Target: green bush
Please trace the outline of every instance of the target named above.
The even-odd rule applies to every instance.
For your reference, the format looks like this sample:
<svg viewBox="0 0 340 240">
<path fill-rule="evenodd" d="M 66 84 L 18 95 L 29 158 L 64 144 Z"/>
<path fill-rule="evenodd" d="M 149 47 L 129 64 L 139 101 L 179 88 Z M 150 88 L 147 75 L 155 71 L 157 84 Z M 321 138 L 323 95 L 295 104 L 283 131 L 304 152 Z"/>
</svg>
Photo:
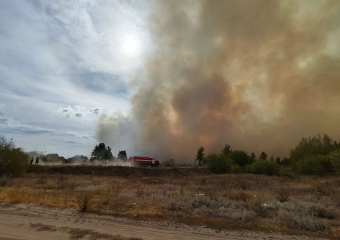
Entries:
<svg viewBox="0 0 340 240">
<path fill-rule="evenodd" d="M 290 165 L 290 159 L 286 158 L 284 158 L 284 159 L 280 161 L 280 165 L 287 167 Z"/>
<path fill-rule="evenodd" d="M 334 151 L 336 152 L 332 152 L 329 156 L 335 172 L 340 175 L 340 152 L 338 151 Z"/>
<path fill-rule="evenodd" d="M 250 168 L 251 173 L 258 174 L 264 174 L 270 176 L 275 175 L 279 175 L 280 171 L 279 165 L 274 162 L 263 160 L 258 160 L 251 165 L 251 170 Z"/>
<path fill-rule="evenodd" d="M 231 168 L 232 162 L 232 160 L 223 154 L 208 154 L 210 155 L 206 156 L 205 160 L 210 171 L 217 174 L 221 174 L 229 172 Z"/>
<path fill-rule="evenodd" d="M 318 155 L 316 156 L 309 156 L 305 157 L 301 160 L 296 163 L 296 168 L 297 172 L 303 174 L 318 175 L 322 175 L 328 172 L 330 172 L 334 171 L 334 168 L 330 158 L 328 156 Z"/>
<path fill-rule="evenodd" d="M 246 152 L 242 151 L 239 151 L 238 150 L 230 152 L 227 156 L 230 157 L 233 163 L 241 167 L 243 167 L 247 165 L 249 165 L 253 163 L 253 159 L 249 156 L 248 156 Z"/>
<path fill-rule="evenodd" d="M 28 156 L 27 154 L 23 152 L 21 148 L 15 148 L 15 146 L 12 140 L 8 141 L 2 136 L 0 136 L 0 176 L 3 175 L 9 175 L 14 177 L 18 177 L 21 176 L 27 171 L 28 167 Z"/>
</svg>

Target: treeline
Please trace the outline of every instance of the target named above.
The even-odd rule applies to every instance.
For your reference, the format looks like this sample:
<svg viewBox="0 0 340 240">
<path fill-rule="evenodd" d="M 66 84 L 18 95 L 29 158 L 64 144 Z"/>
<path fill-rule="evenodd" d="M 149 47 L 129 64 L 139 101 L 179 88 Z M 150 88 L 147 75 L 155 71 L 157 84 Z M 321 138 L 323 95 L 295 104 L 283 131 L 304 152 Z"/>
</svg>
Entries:
<svg viewBox="0 0 340 240">
<path fill-rule="evenodd" d="M 286 171 L 283 169 L 290 167 L 295 172 L 301 174 L 317 175 L 340 174 L 340 143 L 334 141 L 325 133 L 322 138 L 321 135 L 315 137 L 303 138 L 297 146 L 290 151 L 290 157 L 281 159 L 280 157 L 274 158 L 272 155 L 269 160 L 266 153 L 262 152 L 259 158 L 257 159 L 254 153 L 248 154 L 241 150 L 232 150 L 230 145 L 225 145 L 219 154 L 214 153 L 205 156 L 204 151 L 204 147 L 199 147 L 195 161 L 195 166 L 199 167 L 205 165 L 214 173 L 225 173 L 229 172 L 240 173 L 240 172 L 247 173 L 274 175 L 279 175 Z"/>
<path fill-rule="evenodd" d="M 207 166 L 211 172 L 218 174 L 226 173 L 230 172 L 237 173 L 248 173 L 272 175 L 279 175 L 281 167 L 289 165 L 289 160 L 285 158 L 282 162 L 278 156 L 275 160 L 273 156 L 267 161 L 267 154 L 264 152 L 261 153 L 258 160 L 253 152 L 249 156 L 245 151 L 239 150 L 232 150 L 230 145 L 226 144 L 220 153 L 215 153 L 209 154 L 205 156 L 204 147 L 200 147 L 197 151 L 197 153 L 194 165 L 197 167 L 203 166 Z"/>
<path fill-rule="evenodd" d="M 331 139 L 328 135 L 324 134 L 322 138 L 321 135 L 315 137 L 303 138 L 295 148 L 291 149 L 289 158 L 271 157 L 268 159 L 267 154 L 263 151 L 257 159 L 254 153 L 248 154 L 241 150 L 234 150 L 227 144 L 222 148 L 220 153 L 214 153 L 206 155 L 204 147 L 199 147 L 194 164 L 198 168 L 202 166 L 207 166 L 211 172 L 219 174 L 231 172 L 236 173 L 248 173 L 272 175 L 281 175 L 287 168 L 299 174 L 319 175 L 340 174 L 340 143 Z M 7 140 L 2 136 L 0 136 L 0 177 L 4 175 L 9 175 L 14 177 L 23 175 L 27 170 L 29 166 L 29 155 L 20 148 L 17 148 L 12 140 Z M 103 161 L 118 159 L 123 160 L 127 160 L 127 154 L 125 150 L 119 151 L 117 158 L 114 157 L 109 146 L 106 147 L 104 143 L 100 143 L 93 148 L 90 161 L 98 160 Z M 175 159 L 168 159 L 161 165 L 171 167 L 176 166 Z M 189 166 L 186 163 L 182 166 Z"/>
<path fill-rule="evenodd" d="M 98 143 L 100 144 L 96 145 L 92 151 L 90 161 L 96 161 L 94 160 L 103 161 L 112 161 L 116 159 L 123 160 L 127 160 L 127 152 L 124 150 L 119 151 L 117 157 L 115 157 L 112 153 L 111 149 L 108 145 L 106 148 L 105 143 Z"/>
<path fill-rule="evenodd" d="M 323 175 L 327 174 L 340 173 L 340 145 L 337 141 L 333 141 L 327 134 L 324 134 L 322 138 L 321 135 L 315 137 L 303 138 L 300 142 L 295 148 L 291 150 L 290 155 L 290 160 L 291 166 L 294 171 L 302 174 Z"/>
</svg>

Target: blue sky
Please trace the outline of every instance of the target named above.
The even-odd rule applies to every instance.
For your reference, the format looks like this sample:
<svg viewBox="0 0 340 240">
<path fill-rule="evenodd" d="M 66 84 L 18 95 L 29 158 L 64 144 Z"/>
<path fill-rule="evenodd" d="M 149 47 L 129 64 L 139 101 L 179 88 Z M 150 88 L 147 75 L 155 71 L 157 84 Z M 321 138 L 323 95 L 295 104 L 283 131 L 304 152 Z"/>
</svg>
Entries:
<svg viewBox="0 0 340 240">
<path fill-rule="evenodd" d="M 0 134 L 8 138 L 14 138 L 15 143 L 27 151 L 34 150 L 50 153 L 55 152 L 66 157 L 78 154 L 88 155 L 93 147 L 97 142 L 95 134 L 96 123 L 101 114 L 127 114 L 130 107 L 129 101 L 133 91 L 129 86 L 129 77 L 141 64 L 141 57 L 148 48 L 150 41 L 145 26 L 145 21 L 148 13 L 147 6 L 139 1 L 73 1 L 15 0 L 11 1 L 1 0 L 0 5 L 0 82 L 1 86 L 0 103 Z"/>
</svg>

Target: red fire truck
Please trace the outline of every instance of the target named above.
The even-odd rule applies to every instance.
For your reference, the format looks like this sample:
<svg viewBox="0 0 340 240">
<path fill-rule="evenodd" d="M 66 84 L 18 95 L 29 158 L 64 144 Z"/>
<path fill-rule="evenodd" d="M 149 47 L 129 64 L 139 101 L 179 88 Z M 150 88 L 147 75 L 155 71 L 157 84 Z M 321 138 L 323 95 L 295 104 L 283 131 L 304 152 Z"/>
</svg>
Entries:
<svg viewBox="0 0 340 240">
<path fill-rule="evenodd" d="M 159 161 L 155 159 L 150 157 L 134 156 L 129 158 L 130 163 L 141 166 L 146 167 L 158 167 L 160 165 Z"/>
</svg>

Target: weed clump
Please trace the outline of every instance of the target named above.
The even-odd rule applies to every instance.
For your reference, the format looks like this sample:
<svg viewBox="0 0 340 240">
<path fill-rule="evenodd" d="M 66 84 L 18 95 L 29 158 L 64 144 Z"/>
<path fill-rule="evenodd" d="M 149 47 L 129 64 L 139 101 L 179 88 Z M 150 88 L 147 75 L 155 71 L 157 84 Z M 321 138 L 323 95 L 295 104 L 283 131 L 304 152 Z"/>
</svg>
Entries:
<svg viewBox="0 0 340 240">
<path fill-rule="evenodd" d="M 94 192 L 92 190 L 88 190 L 84 189 L 77 194 L 76 201 L 77 204 L 80 212 L 85 212 L 89 210 L 92 204 L 92 201 L 94 196 Z"/>
</svg>

